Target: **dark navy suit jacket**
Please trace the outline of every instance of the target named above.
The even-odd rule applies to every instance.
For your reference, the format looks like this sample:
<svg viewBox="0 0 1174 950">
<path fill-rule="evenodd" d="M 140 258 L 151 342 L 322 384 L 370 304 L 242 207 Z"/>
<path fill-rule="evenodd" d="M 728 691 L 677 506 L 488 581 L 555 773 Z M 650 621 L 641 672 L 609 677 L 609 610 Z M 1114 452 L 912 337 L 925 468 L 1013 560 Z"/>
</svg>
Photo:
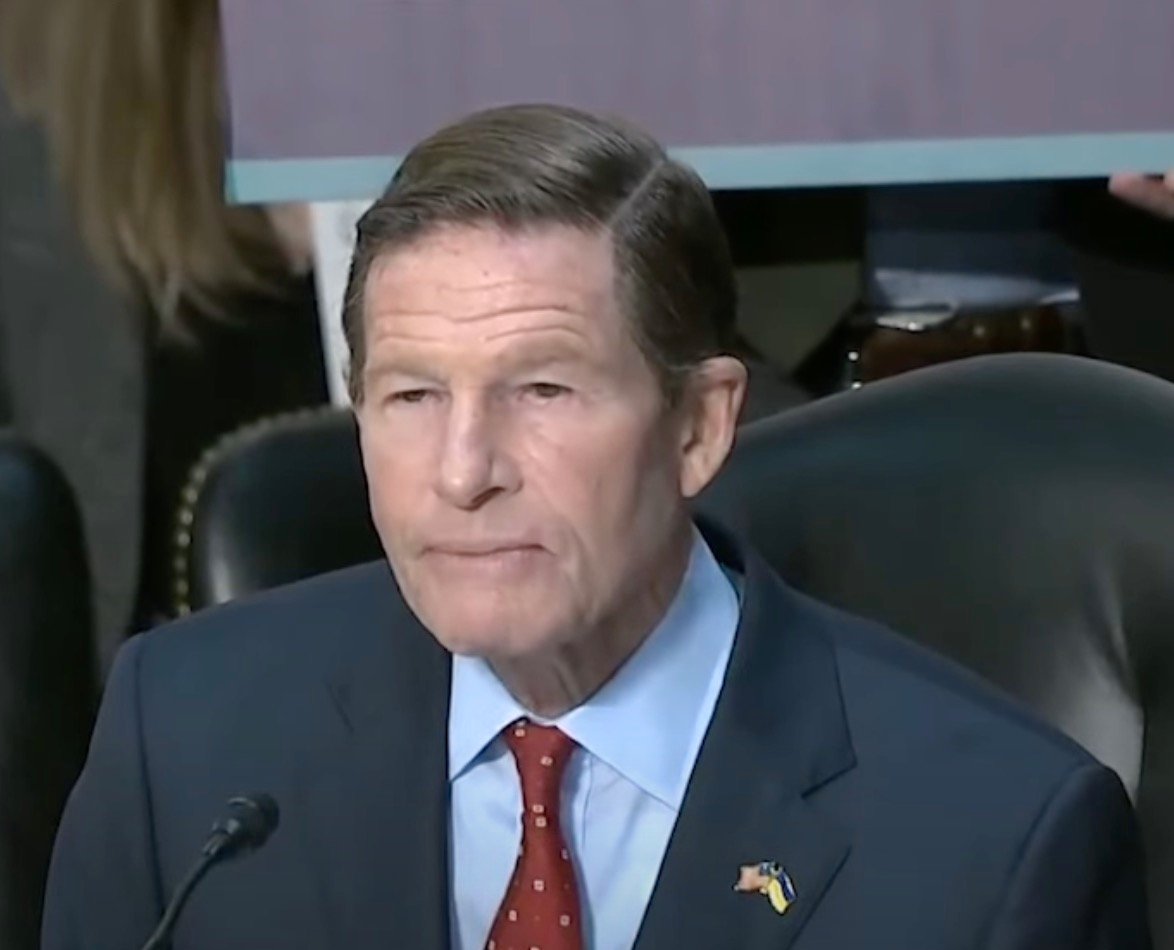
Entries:
<svg viewBox="0 0 1174 950">
<path fill-rule="evenodd" d="M 742 616 L 728 673 L 637 941 L 640 950 L 688 948 L 934 950 L 1136 950 L 1149 945 L 1138 842 L 1129 804 L 1117 778 L 1077 747 L 958 669 L 878 627 L 820 605 L 790 590 L 752 553 L 721 534 L 708 537 L 721 562 L 744 576 Z M 128 643 L 107 688 L 88 763 L 66 810 L 50 875 L 44 934 L 45 950 L 129 950 L 142 944 L 229 796 L 265 790 L 281 802 L 282 823 L 264 850 L 213 870 L 195 894 L 176 933 L 175 950 L 241 950 L 446 948 L 449 915 L 446 739 L 450 658 L 410 614 L 383 563 L 338 573 L 192 617 Z M 795 883 L 797 900 L 780 916 L 763 896 L 734 891 L 740 865 L 777 860 Z"/>
</svg>

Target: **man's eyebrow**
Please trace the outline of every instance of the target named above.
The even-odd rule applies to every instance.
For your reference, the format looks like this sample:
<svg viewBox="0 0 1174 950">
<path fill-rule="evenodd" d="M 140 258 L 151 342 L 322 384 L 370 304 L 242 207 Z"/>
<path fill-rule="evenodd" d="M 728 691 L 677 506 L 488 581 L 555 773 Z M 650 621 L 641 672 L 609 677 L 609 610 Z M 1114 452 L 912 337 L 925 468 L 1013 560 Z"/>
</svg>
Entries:
<svg viewBox="0 0 1174 950">
<path fill-rule="evenodd" d="M 426 361 L 405 354 L 388 357 L 383 357 L 377 360 L 369 360 L 363 370 L 363 375 L 369 379 L 377 379 L 395 375 L 425 380 L 433 380 L 437 377 L 435 371 L 427 366 Z"/>
</svg>

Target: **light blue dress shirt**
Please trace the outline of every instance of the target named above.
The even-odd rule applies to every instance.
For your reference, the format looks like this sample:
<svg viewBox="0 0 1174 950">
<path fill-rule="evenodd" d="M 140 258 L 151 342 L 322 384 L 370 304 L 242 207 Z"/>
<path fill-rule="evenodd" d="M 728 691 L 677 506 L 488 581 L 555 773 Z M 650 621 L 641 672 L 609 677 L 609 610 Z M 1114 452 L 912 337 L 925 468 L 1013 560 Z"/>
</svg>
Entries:
<svg viewBox="0 0 1174 950">
<path fill-rule="evenodd" d="M 563 829 L 575 861 L 584 918 L 584 946 L 596 950 L 619 950 L 633 946 L 725 675 L 739 617 L 738 594 L 698 532 L 683 583 L 661 623 L 615 676 L 587 702 L 553 721 L 532 716 L 512 698 L 483 659 L 454 657 L 448 730 L 451 840 L 450 858 L 452 946 L 458 950 L 482 950 L 515 864 L 521 837 L 521 790 L 514 760 L 498 734 L 523 715 L 558 727 L 579 744 L 565 773 L 562 799 Z"/>
</svg>

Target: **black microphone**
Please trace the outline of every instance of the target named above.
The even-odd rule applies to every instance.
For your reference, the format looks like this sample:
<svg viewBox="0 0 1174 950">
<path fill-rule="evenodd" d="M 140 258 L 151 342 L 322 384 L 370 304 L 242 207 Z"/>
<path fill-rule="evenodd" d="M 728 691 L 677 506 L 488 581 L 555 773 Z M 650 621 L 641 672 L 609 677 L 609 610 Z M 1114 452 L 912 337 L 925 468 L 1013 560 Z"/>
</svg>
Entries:
<svg viewBox="0 0 1174 950">
<path fill-rule="evenodd" d="M 180 915 L 195 888 L 210 868 L 217 863 L 257 849 L 264 845 L 279 823 L 279 811 L 276 801 L 269 795 L 262 793 L 249 796 L 238 796 L 229 800 L 227 814 L 216 823 L 201 849 L 200 857 L 175 891 L 158 926 L 141 950 L 161 950 L 168 945 Z"/>
</svg>

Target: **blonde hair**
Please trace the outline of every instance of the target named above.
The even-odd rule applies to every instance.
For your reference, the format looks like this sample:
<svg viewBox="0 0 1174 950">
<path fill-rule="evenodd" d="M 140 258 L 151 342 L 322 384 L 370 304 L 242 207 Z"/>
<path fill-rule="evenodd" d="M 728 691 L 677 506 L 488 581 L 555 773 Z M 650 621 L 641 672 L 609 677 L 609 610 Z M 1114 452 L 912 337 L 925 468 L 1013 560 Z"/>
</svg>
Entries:
<svg viewBox="0 0 1174 950">
<path fill-rule="evenodd" d="M 144 295 L 164 324 L 177 325 L 183 304 L 211 314 L 222 313 L 226 296 L 243 291 L 276 291 L 289 267 L 269 220 L 262 209 L 230 206 L 224 199 L 224 131 L 218 0 L 0 0 L 0 69 L 15 108 L 42 123 L 56 171 L 69 196 L 83 240 L 101 268 L 119 289 Z"/>
</svg>

